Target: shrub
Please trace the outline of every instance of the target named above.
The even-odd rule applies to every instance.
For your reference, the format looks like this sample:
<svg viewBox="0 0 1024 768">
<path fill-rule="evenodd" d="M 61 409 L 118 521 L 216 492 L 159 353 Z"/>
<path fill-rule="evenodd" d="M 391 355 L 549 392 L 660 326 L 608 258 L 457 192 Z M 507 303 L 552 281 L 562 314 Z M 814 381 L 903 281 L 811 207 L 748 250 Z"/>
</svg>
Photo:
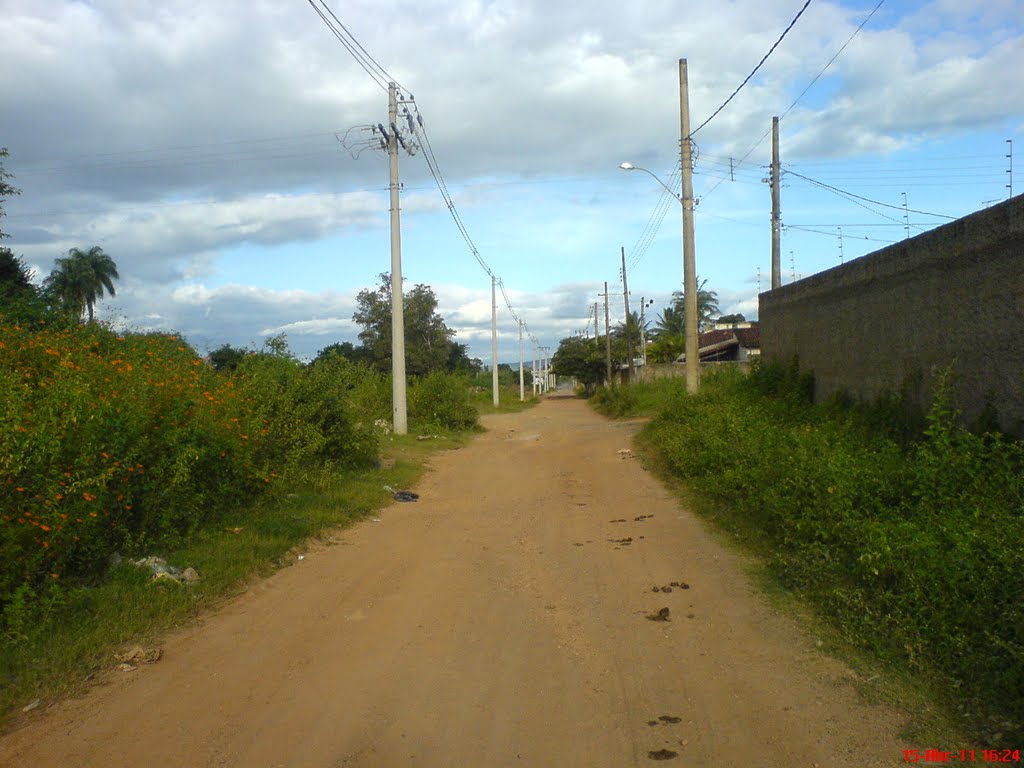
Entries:
<svg viewBox="0 0 1024 768">
<path fill-rule="evenodd" d="M 420 428 L 436 428 L 448 430 L 461 430 L 474 429 L 479 426 L 477 411 L 473 404 L 468 381 L 460 376 L 443 373 L 432 373 L 414 381 L 408 390 L 408 405 L 410 418 L 415 421 Z"/>
<path fill-rule="evenodd" d="M 1009 738 L 1024 731 L 1024 459 L 1024 446 L 998 435 L 977 435 L 963 430 L 948 400 L 949 383 L 942 378 L 924 430 L 908 439 L 906 420 L 883 430 L 868 406 L 845 408 L 838 401 L 811 406 L 808 380 L 793 367 L 759 366 L 746 379 L 730 376 L 708 379 L 696 397 L 681 391 L 665 396 L 645 435 L 663 456 L 669 469 L 704 494 L 723 502 L 727 523 L 763 540 L 769 565 L 782 581 L 811 599 L 835 619 L 850 640 L 949 682 L 960 699 L 970 698 L 998 721 L 1011 719 L 1015 726 L 998 728 Z"/>
<path fill-rule="evenodd" d="M 105 572 L 112 553 L 148 554 L 151 547 L 176 544 L 206 523 L 255 499 L 280 478 L 330 466 L 346 468 L 367 465 L 377 454 L 371 420 L 359 420 L 352 404 L 366 387 L 362 373 L 342 360 L 307 368 L 286 354 L 248 354 L 234 374 L 216 372 L 176 335 L 116 333 L 98 324 L 49 326 L 44 321 L 32 328 L 9 323 L 0 325 L 0 608 L 8 623 L 23 624 L 34 600 L 53 592 L 52 583 L 95 579 Z"/>
</svg>

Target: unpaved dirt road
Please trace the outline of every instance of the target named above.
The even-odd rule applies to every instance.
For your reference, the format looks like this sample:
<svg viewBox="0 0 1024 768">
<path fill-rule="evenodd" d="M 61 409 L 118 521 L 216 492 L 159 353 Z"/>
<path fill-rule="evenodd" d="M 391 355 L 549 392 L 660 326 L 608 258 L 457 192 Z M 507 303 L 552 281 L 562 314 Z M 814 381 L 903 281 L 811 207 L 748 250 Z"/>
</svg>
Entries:
<svg viewBox="0 0 1024 768">
<path fill-rule="evenodd" d="M 481 766 L 638 766 L 655 762 L 691 766 L 879 766 L 902 764 L 898 714 L 858 702 L 845 667 L 820 655 L 812 637 L 772 610 L 744 578 L 739 563 L 634 460 L 623 453 L 638 425 L 605 421 L 575 399 L 554 398 L 523 414 L 488 417 L 488 431 L 463 449 L 439 455 L 418 488 L 420 502 L 390 505 L 379 518 L 335 534 L 339 544 L 312 549 L 303 561 L 258 584 L 203 624 L 168 638 L 162 662 L 114 676 L 81 699 L 57 704 L 0 739 L 0 767 L 116 768 Z M 654 593 L 675 580 L 691 587 Z M 669 621 L 649 620 L 666 607 Z"/>
</svg>

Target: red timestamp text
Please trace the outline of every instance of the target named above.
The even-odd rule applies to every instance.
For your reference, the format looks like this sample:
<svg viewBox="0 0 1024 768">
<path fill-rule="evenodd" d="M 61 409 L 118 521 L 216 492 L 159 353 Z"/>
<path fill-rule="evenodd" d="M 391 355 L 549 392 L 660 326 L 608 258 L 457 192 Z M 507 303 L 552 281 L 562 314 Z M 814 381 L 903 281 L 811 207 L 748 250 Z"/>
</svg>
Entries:
<svg viewBox="0 0 1024 768">
<path fill-rule="evenodd" d="M 980 750 L 968 749 L 956 751 L 946 751 L 938 749 L 906 749 L 903 756 L 906 763 L 967 763 L 971 762 L 990 763 L 1021 763 L 1021 749 L 984 749 Z"/>
</svg>

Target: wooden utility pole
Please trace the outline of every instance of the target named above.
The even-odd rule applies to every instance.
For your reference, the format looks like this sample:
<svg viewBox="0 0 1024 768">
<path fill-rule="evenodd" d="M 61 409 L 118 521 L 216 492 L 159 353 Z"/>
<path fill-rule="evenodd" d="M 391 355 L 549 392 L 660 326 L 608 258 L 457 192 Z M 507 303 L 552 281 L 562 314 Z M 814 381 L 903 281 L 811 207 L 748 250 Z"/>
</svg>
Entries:
<svg viewBox="0 0 1024 768">
<path fill-rule="evenodd" d="M 771 225 L 772 242 L 771 261 L 771 290 L 781 287 L 781 245 L 780 238 L 781 232 L 780 209 L 780 172 L 779 149 L 779 119 L 776 115 L 772 120 L 772 150 L 771 183 L 772 214 Z"/>
<path fill-rule="evenodd" d="M 692 148 L 690 136 L 689 119 L 687 60 L 679 59 L 681 158 L 683 238 L 684 308 L 685 324 L 686 380 L 688 393 L 698 392 L 700 380 L 697 306 L 697 289 L 695 259 L 694 206 L 692 176 Z"/>
<path fill-rule="evenodd" d="M 398 143 L 397 119 L 397 83 L 389 82 L 389 126 L 391 130 L 387 137 L 387 146 L 389 158 L 390 221 L 391 235 L 392 366 L 393 422 L 393 434 L 403 435 L 408 433 L 407 418 L 406 373 L 404 329 L 404 301 L 401 256 Z"/>
<path fill-rule="evenodd" d="M 608 294 L 608 285 L 606 280 L 604 286 L 604 299 L 605 319 L 606 341 L 606 376 L 607 386 L 612 386 L 611 348 L 610 339 L 610 328 Z"/>
<path fill-rule="evenodd" d="M 634 368 L 632 337 L 630 327 L 629 290 L 628 292 L 627 273 L 625 260 L 624 245 L 621 250 L 622 277 L 624 293 L 625 323 L 627 342 L 628 365 L 629 377 L 629 383 L 633 382 L 635 373 Z"/>
</svg>

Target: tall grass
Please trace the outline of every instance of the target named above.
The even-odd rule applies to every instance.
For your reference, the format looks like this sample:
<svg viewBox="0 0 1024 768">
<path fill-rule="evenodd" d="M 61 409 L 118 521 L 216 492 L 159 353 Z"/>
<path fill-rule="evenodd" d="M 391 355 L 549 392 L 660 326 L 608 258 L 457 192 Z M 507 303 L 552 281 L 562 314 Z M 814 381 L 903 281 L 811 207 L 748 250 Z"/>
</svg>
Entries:
<svg viewBox="0 0 1024 768">
<path fill-rule="evenodd" d="M 699 396 L 687 396 L 684 387 L 663 385 L 643 439 L 659 453 L 672 474 L 727 509 L 726 524 L 760 539 L 770 570 L 832 618 L 849 641 L 934 679 L 964 705 L 964 714 L 990 742 L 995 735 L 1008 745 L 1024 738 L 1024 446 L 996 434 L 977 435 L 963 429 L 948 399 L 948 382 L 940 382 L 937 397 L 920 433 L 908 433 L 906 419 L 885 427 L 876 410 L 836 402 L 811 405 L 809 379 L 792 368 L 760 366 L 748 378 L 730 371 L 706 380 Z M 629 411 L 630 405 L 612 391 L 612 411 Z M 628 397 L 639 403 L 651 394 L 634 393 Z"/>
</svg>

